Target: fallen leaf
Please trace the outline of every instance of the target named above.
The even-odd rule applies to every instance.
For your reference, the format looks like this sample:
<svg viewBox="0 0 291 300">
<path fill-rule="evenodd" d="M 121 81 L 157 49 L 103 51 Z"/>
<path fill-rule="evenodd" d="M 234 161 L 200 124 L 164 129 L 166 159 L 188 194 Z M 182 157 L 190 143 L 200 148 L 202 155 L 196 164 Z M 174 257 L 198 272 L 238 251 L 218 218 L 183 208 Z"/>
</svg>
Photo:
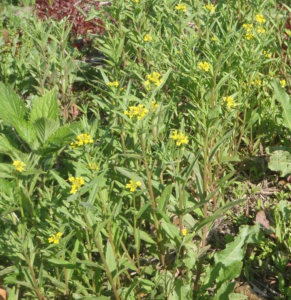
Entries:
<svg viewBox="0 0 291 300">
<path fill-rule="evenodd" d="M 5 290 L 0 288 L 0 300 L 6 300 L 7 299 L 6 296 L 6 291 Z"/>
<path fill-rule="evenodd" d="M 262 210 L 260 210 L 256 215 L 256 222 L 260 223 L 262 225 L 267 229 L 270 229 L 270 226 L 269 221 L 266 217 L 266 215 L 264 211 Z"/>
</svg>

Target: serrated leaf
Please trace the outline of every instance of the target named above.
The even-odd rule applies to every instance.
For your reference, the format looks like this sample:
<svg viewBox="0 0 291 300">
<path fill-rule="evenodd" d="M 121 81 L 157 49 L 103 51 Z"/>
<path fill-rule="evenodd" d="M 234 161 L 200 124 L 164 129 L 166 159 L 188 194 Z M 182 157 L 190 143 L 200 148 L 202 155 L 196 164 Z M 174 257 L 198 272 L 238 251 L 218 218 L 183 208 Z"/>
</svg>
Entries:
<svg viewBox="0 0 291 300">
<path fill-rule="evenodd" d="M 59 109 L 57 101 L 56 89 L 53 89 L 41 97 L 37 97 L 34 99 L 32 107 L 30 113 L 30 122 L 33 123 L 39 119 L 43 118 L 55 120 L 58 120 L 59 113 Z"/>
<path fill-rule="evenodd" d="M 268 166 L 272 171 L 275 171 L 280 173 L 280 176 L 285 176 L 289 174 L 291 174 L 291 153 L 287 151 L 279 150 L 278 151 L 274 151 L 271 155 L 270 160 Z"/>
<path fill-rule="evenodd" d="M 59 122 L 52 119 L 41 118 L 34 122 L 34 124 L 36 131 L 38 137 L 42 143 L 45 143 L 48 139 L 59 127 Z"/>
</svg>

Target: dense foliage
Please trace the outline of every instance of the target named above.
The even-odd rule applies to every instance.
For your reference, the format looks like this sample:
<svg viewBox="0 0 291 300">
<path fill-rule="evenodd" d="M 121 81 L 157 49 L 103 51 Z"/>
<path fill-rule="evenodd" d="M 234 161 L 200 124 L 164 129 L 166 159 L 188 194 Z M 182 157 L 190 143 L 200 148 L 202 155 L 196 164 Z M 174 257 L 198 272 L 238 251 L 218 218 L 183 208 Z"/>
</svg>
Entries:
<svg viewBox="0 0 291 300">
<path fill-rule="evenodd" d="M 291 153 L 290 142 L 291 119 L 290 86 L 290 19 L 291 9 L 286 1 L 265 0 L 247 1 L 158 0 L 64 1 L 25 0 L 21 3 L 6 0 L 0 7 L 1 18 L 0 29 L 0 154 L 0 291 L 7 291 L 7 299 L 245 299 L 252 296 L 251 286 L 260 296 L 278 300 L 291 297 L 290 251 L 291 243 L 290 220 L 291 215 L 290 196 Z"/>
</svg>

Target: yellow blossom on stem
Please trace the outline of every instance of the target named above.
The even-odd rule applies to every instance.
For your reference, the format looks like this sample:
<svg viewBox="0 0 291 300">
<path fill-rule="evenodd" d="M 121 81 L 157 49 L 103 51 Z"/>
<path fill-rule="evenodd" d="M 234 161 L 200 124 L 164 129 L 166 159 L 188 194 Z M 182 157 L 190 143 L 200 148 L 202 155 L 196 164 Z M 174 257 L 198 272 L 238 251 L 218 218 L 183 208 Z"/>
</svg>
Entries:
<svg viewBox="0 0 291 300">
<path fill-rule="evenodd" d="M 124 111 L 124 114 L 130 117 L 131 119 L 136 117 L 139 121 L 140 120 L 146 116 L 148 114 L 149 110 L 145 108 L 146 107 L 142 104 L 140 104 L 136 106 L 132 106 L 128 107 L 128 110 Z"/>
<path fill-rule="evenodd" d="M 185 14 L 186 12 L 186 5 L 184 4 L 179 4 L 175 6 L 175 10 L 179 11 L 180 10 L 184 12 Z"/>
<path fill-rule="evenodd" d="M 147 75 L 147 79 L 144 83 L 146 87 L 147 90 L 149 90 L 151 86 L 151 85 L 159 87 L 157 86 L 159 86 L 163 83 L 163 79 L 159 78 L 161 77 L 161 74 L 157 72 L 152 72 L 154 73 L 150 74 Z"/>
<path fill-rule="evenodd" d="M 118 87 L 119 86 L 119 82 L 118 81 L 114 81 L 112 82 L 108 82 L 107 85 L 111 87 Z"/>
<path fill-rule="evenodd" d="M 210 5 L 205 5 L 204 8 L 205 9 L 211 12 L 212 13 L 216 12 L 215 11 L 215 6 L 212 4 L 208 4 Z"/>
<path fill-rule="evenodd" d="M 244 25 L 243 23 L 243 29 L 244 27 L 247 32 L 251 32 L 252 30 L 253 25 L 249 23 L 245 23 Z"/>
<path fill-rule="evenodd" d="M 245 39 L 248 40 L 252 40 L 254 37 L 255 36 L 251 33 L 247 33 L 245 36 Z"/>
<path fill-rule="evenodd" d="M 256 21 L 261 24 L 265 23 L 266 21 L 265 17 L 261 14 L 257 14 L 255 18 Z"/>
<path fill-rule="evenodd" d="M 234 101 L 234 98 L 230 96 L 226 96 L 228 97 L 223 97 L 223 101 L 227 102 L 226 103 L 227 108 L 230 109 L 236 105 Z"/>
<path fill-rule="evenodd" d="M 182 228 L 181 234 L 182 232 L 182 236 L 186 236 L 187 234 L 187 229 L 185 227 L 183 230 Z"/>
<path fill-rule="evenodd" d="M 157 101 L 152 101 L 151 104 L 151 109 L 154 113 L 155 112 L 159 105 L 155 102 Z"/>
<path fill-rule="evenodd" d="M 263 51 L 264 56 L 267 58 L 271 58 L 272 54 L 267 52 L 268 51 Z"/>
<path fill-rule="evenodd" d="M 144 37 L 144 41 L 147 42 L 152 41 L 153 38 L 148 34 L 147 33 Z"/>
<path fill-rule="evenodd" d="M 98 170 L 101 168 L 99 166 L 94 163 L 92 164 L 93 163 L 89 163 L 88 165 L 91 170 Z"/>
<path fill-rule="evenodd" d="M 210 68 L 210 64 L 207 62 L 199 62 L 198 65 L 198 69 L 201 70 L 205 70 L 203 71 L 208 72 Z"/>
<path fill-rule="evenodd" d="M 18 161 L 14 161 L 12 165 L 15 167 L 16 171 L 20 172 L 20 173 L 24 171 L 24 169 L 26 166 L 26 164 L 22 162 L 17 160 Z"/>
<path fill-rule="evenodd" d="M 72 142 L 71 142 L 70 146 L 71 145 L 74 150 L 77 146 L 83 146 L 85 144 L 92 144 L 94 142 L 91 136 L 91 135 L 84 133 L 86 134 L 81 134 L 77 136 L 77 140 Z"/>
<path fill-rule="evenodd" d="M 129 188 L 131 192 L 134 192 L 135 191 L 137 187 L 141 186 L 141 182 L 140 181 L 136 181 L 136 182 L 132 180 L 130 180 L 130 181 L 127 185 L 126 183 L 126 187 L 128 190 Z"/>
<path fill-rule="evenodd" d="M 71 182 L 72 186 L 71 184 L 71 189 L 70 193 L 72 194 L 76 194 L 77 192 L 85 183 L 84 179 L 81 177 L 71 177 L 67 180 L 69 180 L 69 182 Z"/>
<path fill-rule="evenodd" d="M 262 80 L 258 79 L 255 79 L 252 83 L 252 85 L 259 87 L 262 85 Z"/>
<path fill-rule="evenodd" d="M 186 135 L 182 133 L 177 131 L 178 130 L 174 130 L 172 134 L 170 135 L 170 139 L 174 139 L 172 140 L 176 141 L 176 145 L 179 146 L 183 144 L 188 144 L 189 141 L 187 136 Z"/>
<path fill-rule="evenodd" d="M 58 233 L 52 236 L 48 239 L 49 243 L 59 244 L 59 242 L 63 233 L 59 232 Z"/>
<path fill-rule="evenodd" d="M 130 0 L 135 3 L 139 3 L 139 0 Z"/>
<path fill-rule="evenodd" d="M 256 31 L 258 31 L 256 32 L 262 34 L 266 33 L 266 31 L 263 27 L 259 26 Z"/>
<path fill-rule="evenodd" d="M 281 80 L 280 79 L 280 84 L 282 88 L 285 88 L 287 84 L 285 79 Z"/>
</svg>

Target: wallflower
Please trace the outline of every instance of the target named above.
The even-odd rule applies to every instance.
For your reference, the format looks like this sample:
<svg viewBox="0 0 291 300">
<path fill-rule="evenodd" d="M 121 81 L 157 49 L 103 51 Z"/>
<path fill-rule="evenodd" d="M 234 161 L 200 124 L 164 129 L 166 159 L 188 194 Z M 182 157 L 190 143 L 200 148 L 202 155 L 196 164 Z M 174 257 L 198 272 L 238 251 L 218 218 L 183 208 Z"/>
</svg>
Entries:
<svg viewBox="0 0 291 300">
<path fill-rule="evenodd" d="M 179 4 L 175 6 L 175 10 L 180 11 L 178 10 L 182 10 L 185 14 L 186 12 L 186 5 L 184 4 Z"/>
<path fill-rule="evenodd" d="M 255 79 L 252 83 L 252 85 L 259 87 L 262 85 L 262 80 L 258 79 Z"/>
<path fill-rule="evenodd" d="M 285 88 L 287 84 L 286 82 L 287 81 L 283 79 L 283 80 L 280 81 L 280 84 L 282 88 Z"/>
<path fill-rule="evenodd" d="M 23 171 L 26 166 L 26 164 L 22 162 L 17 160 L 18 161 L 14 161 L 12 165 L 15 167 L 16 171 L 21 172 L 19 173 L 23 172 Z"/>
<path fill-rule="evenodd" d="M 182 228 L 181 234 L 182 232 L 182 236 L 186 236 L 187 234 L 187 229 L 185 227 L 183 230 Z"/>
<path fill-rule="evenodd" d="M 243 24 L 243 29 L 244 27 L 247 32 L 251 32 L 252 31 L 252 27 L 253 25 L 248 23 L 244 23 L 246 24 Z"/>
<path fill-rule="evenodd" d="M 139 0 L 130 0 L 135 3 L 139 3 Z"/>
<path fill-rule="evenodd" d="M 119 82 L 118 81 L 114 81 L 112 82 L 108 82 L 107 85 L 111 87 L 118 87 L 119 86 Z"/>
<path fill-rule="evenodd" d="M 263 34 L 267 32 L 266 31 L 263 27 L 259 26 L 257 29 L 257 33 Z"/>
<path fill-rule="evenodd" d="M 179 134 L 177 130 L 173 130 L 175 131 L 170 135 L 170 139 L 174 139 L 172 140 L 176 141 L 176 145 L 179 146 L 183 144 L 188 144 L 189 141 L 187 136 L 184 134 L 180 132 L 179 131 Z"/>
<path fill-rule="evenodd" d="M 251 33 L 247 33 L 245 36 L 246 40 L 252 40 L 254 37 L 255 36 Z"/>
<path fill-rule="evenodd" d="M 264 56 L 267 58 L 271 58 L 272 54 L 271 53 L 267 53 L 267 51 L 263 51 Z"/>
<path fill-rule="evenodd" d="M 152 41 L 153 38 L 148 34 L 147 33 L 144 37 L 144 41 L 147 42 Z"/>
<path fill-rule="evenodd" d="M 81 177 L 71 177 L 67 180 L 72 183 L 71 188 L 71 189 L 70 193 L 72 194 L 76 194 L 77 192 L 85 183 L 84 179 Z"/>
<path fill-rule="evenodd" d="M 199 62 L 198 65 L 198 69 L 201 70 L 205 70 L 203 71 L 208 72 L 210 68 L 210 64 L 206 62 Z"/>
<path fill-rule="evenodd" d="M 63 234 L 64 233 L 59 232 L 58 233 L 54 235 L 48 239 L 49 243 L 59 244 L 60 239 Z"/>
<path fill-rule="evenodd" d="M 92 164 L 93 163 L 89 163 L 88 165 L 91 170 L 98 170 L 101 168 L 99 166 L 94 163 Z"/>
<path fill-rule="evenodd" d="M 146 114 L 149 112 L 148 108 L 147 110 L 143 104 L 139 104 L 138 106 L 130 106 L 128 109 L 130 110 L 126 110 L 124 113 L 124 114 L 129 116 L 131 119 L 136 117 L 139 121 L 140 120 L 147 115 Z"/>
<path fill-rule="evenodd" d="M 133 182 L 135 181 L 131 180 L 130 181 L 127 185 L 126 183 L 126 188 L 130 189 L 131 192 L 134 192 L 135 191 L 137 187 L 141 186 L 141 182 L 139 181 Z"/>
<path fill-rule="evenodd" d="M 77 146 L 83 146 L 84 144 L 88 144 L 93 143 L 93 139 L 92 139 L 91 135 L 87 134 L 81 134 L 77 136 L 77 141 L 70 142 L 72 143 L 70 144 L 74 150 Z"/>
<path fill-rule="evenodd" d="M 266 20 L 262 14 L 257 14 L 255 18 L 255 19 L 258 23 L 262 24 L 266 22 Z"/>
<path fill-rule="evenodd" d="M 216 12 L 215 11 L 215 6 L 212 4 L 208 4 L 210 5 L 205 5 L 204 8 L 205 9 L 211 12 L 212 13 Z"/>
<path fill-rule="evenodd" d="M 163 83 L 163 79 L 159 78 L 161 77 L 161 74 L 157 72 L 153 72 L 152 74 L 148 74 L 147 76 L 147 80 L 143 83 L 146 85 L 147 90 L 149 90 L 151 85 L 158 86 L 159 86 Z"/>
<path fill-rule="evenodd" d="M 227 102 L 226 103 L 227 108 L 230 109 L 236 105 L 234 101 L 234 98 L 230 96 L 226 96 L 228 97 L 223 97 L 223 101 Z"/>
<path fill-rule="evenodd" d="M 216 42 L 218 39 L 216 37 L 212 37 L 211 40 L 211 41 Z"/>
<path fill-rule="evenodd" d="M 151 104 L 151 109 L 154 113 L 155 112 L 159 105 L 155 102 L 157 101 L 152 101 Z"/>
</svg>

